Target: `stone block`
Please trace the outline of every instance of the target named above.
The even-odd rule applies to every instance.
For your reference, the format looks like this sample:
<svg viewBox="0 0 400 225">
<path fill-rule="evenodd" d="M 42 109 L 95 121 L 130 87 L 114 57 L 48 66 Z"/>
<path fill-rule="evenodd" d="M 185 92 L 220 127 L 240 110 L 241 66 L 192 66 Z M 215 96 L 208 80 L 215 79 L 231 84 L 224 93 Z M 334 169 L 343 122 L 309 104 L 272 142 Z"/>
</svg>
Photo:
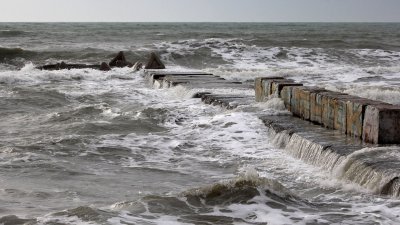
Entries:
<svg viewBox="0 0 400 225">
<path fill-rule="evenodd" d="M 284 78 L 282 77 L 259 77 L 255 79 L 255 93 L 256 101 L 259 102 L 265 101 L 271 93 L 271 84 L 272 80 L 284 80 Z"/>
<path fill-rule="evenodd" d="M 284 86 L 282 89 L 281 94 L 281 98 L 283 101 L 285 106 L 288 111 L 292 111 L 291 107 L 291 103 L 292 91 L 294 86 Z"/>
<path fill-rule="evenodd" d="M 310 118 L 310 90 L 307 88 L 303 88 L 305 89 L 298 89 L 299 91 L 299 110 L 300 118 L 304 119 L 305 120 L 309 120 Z"/>
<path fill-rule="evenodd" d="M 322 95 L 319 93 L 315 92 L 310 94 L 310 121 L 311 121 L 317 124 L 322 124 Z"/>
<path fill-rule="evenodd" d="M 347 135 L 354 137 L 362 137 L 363 125 L 364 116 L 366 107 L 369 105 L 377 105 L 382 103 L 380 102 L 363 98 L 355 98 L 357 99 L 352 99 L 346 102 L 346 131 Z"/>
<path fill-rule="evenodd" d="M 259 102 L 263 101 L 265 96 L 264 97 L 264 92 L 262 84 L 262 80 L 265 78 L 262 77 L 257 77 L 255 80 L 255 98 L 257 102 Z"/>
<path fill-rule="evenodd" d="M 363 133 L 362 137 L 364 141 L 375 144 L 400 144 L 400 105 L 378 104 L 380 105 L 370 105 L 366 106 L 364 119 L 363 126 Z"/>
<path fill-rule="evenodd" d="M 311 112 L 312 106 L 311 108 L 312 98 L 312 94 L 314 94 L 325 91 L 327 90 L 313 87 L 296 87 L 294 88 L 293 89 L 293 95 L 295 99 L 295 103 L 292 105 L 296 108 L 293 108 L 294 114 L 305 120 L 310 120 L 311 116 Z"/>
<path fill-rule="evenodd" d="M 292 87 L 290 103 L 290 111 L 296 116 L 301 117 L 301 100 L 302 90 L 305 89 L 306 89 L 306 87 L 300 86 L 301 87 L 295 86 L 297 87 Z"/>
<path fill-rule="evenodd" d="M 330 129 L 334 129 L 335 117 L 335 108 L 337 108 L 337 100 L 340 96 L 344 96 L 348 94 L 346 94 L 337 92 L 322 92 L 318 95 L 321 95 L 322 108 L 322 112 L 321 116 L 322 124 L 325 127 Z"/>
<path fill-rule="evenodd" d="M 281 97 L 281 92 L 283 88 L 283 87 L 290 86 L 303 86 L 303 84 L 297 83 L 291 80 L 274 80 L 271 85 L 271 95 L 274 95 L 278 97 Z"/>
<path fill-rule="evenodd" d="M 340 95 L 336 98 L 332 100 L 335 101 L 334 108 L 334 121 L 333 128 L 340 131 L 340 132 L 345 134 L 347 129 L 347 102 L 350 101 L 355 101 L 360 98 L 355 96 L 347 95 Z"/>
</svg>

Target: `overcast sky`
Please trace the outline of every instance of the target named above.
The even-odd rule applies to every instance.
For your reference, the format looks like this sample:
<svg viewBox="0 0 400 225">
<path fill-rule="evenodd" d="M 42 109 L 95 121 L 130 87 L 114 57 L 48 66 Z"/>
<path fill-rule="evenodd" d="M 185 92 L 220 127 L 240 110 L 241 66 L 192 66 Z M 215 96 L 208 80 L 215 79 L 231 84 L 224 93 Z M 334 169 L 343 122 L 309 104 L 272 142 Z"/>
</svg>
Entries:
<svg viewBox="0 0 400 225">
<path fill-rule="evenodd" d="M 400 0 L 0 0 L 0 22 L 7 22 L 133 22 L 400 22 Z"/>
</svg>

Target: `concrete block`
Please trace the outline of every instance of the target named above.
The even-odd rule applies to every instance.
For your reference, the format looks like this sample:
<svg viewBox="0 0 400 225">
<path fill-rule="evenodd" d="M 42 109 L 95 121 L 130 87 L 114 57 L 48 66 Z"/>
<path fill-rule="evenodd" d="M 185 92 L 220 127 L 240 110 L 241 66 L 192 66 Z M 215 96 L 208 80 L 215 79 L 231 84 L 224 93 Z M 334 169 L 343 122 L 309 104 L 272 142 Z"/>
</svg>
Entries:
<svg viewBox="0 0 400 225">
<path fill-rule="evenodd" d="M 300 86 L 301 87 L 296 86 L 294 87 L 292 87 L 290 103 L 290 111 L 296 116 L 301 117 L 301 100 L 302 90 L 305 89 L 306 89 L 306 87 Z"/>
<path fill-rule="evenodd" d="M 262 80 L 266 78 L 260 77 L 259 77 L 255 79 L 255 97 L 257 102 L 259 102 L 263 101 L 265 96 L 264 97 L 264 92 L 262 84 Z"/>
<path fill-rule="evenodd" d="M 176 76 L 180 76 L 184 77 L 192 75 L 201 76 L 212 76 L 212 74 L 200 72 L 174 72 L 162 71 L 146 70 L 145 73 L 145 78 L 150 82 L 148 83 L 153 84 L 157 81 L 155 80 L 161 80 L 166 76 L 172 76 L 170 75 Z M 162 82 L 163 81 L 159 81 L 158 83 Z"/>
<path fill-rule="evenodd" d="M 262 83 L 263 83 L 264 93 L 264 95 L 266 96 L 265 100 L 266 99 L 272 94 L 272 82 L 275 80 L 271 79 L 264 79 Z"/>
<path fill-rule="evenodd" d="M 322 126 L 322 95 L 316 92 L 310 94 L 310 121 L 311 121 L 317 124 L 321 124 Z"/>
<path fill-rule="evenodd" d="M 336 92 L 322 92 L 317 95 L 321 95 L 322 108 L 322 112 L 321 116 L 322 124 L 325 127 L 330 129 L 334 129 L 335 113 L 335 108 L 337 108 L 337 100 L 340 96 L 347 95 L 347 94 Z"/>
<path fill-rule="evenodd" d="M 274 80 L 271 85 L 271 94 L 277 96 L 277 97 L 281 97 L 281 90 L 282 92 L 283 87 L 290 86 L 303 86 L 303 84 L 297 83 L 291 80 Z"/>
<path fill-rule="evenodd" d="M 346 107 L 346 131 L 347 135 L 354 137 L 362 137 L 363 125 L 365 110 L 368 105 L 376 105 L 383 104 L 380 102 L 363 98 L 355 98 L 357 99 L 352 99 L 348 101 L 347 100 Z"/>
<path fill-rule="evenodd" d="M 311 112 L 312 106 L 311 108 L 312 98 L 312 94 L 314 94 L 319 93 L 327 90 L 313 87 L 296 87 L 294 88 L 293 89 L 293 95 L 295 99 L 295 103 L 294 104 L 295 108 L 293 108 L 294 114 L 300 117 L 305 120 L 310 120 L 311 116 Z"/>
<path fill-rule="evenodd" d="M 365 110 L 365 116 L 363 124 L 363 135 L 362 137 L 364 141 L 375 144 L 400 144 L 400 105 L 378 104 L 380 105 L 368 105 Z"/>
<path fill-rule="evenodd" d="M 310 90 L 307 88 L 303 88 L 305 89 L 299 89 L 299 101 L 300 99 L 299 109 L 300 117 L 305 120 L 309 120 L 310 118 Z"/>
<path fill-rule="evenodd" d="M 340 132 L 345 134 L 347 129 L 347 102 L 350 101 L 355 101 L 360 98 L 359 97 L 348 95 L 340 95 L 336 98 L 332 100 L 335 101 L 334 107 L 334 124 L 333 128 L 340 131 Z"/>
<path fill-rule="evenodd" d="M 256 100 L 257 102 L 261 102 L 267 99 L 267 98 L 271 93 L 271 81 L 274 80 L 282 80 L 285 78 L 281 77 L 259 77 L 255 79 L 255 94 Z"/>
<path fill-rule="evenodd" d="M 288 111 L 292 111 L 291 107 L 291 103 L 292 91 L 294 86 L 284 86 L 282 89 L 281 94 L 281 98 L 283 101 L 285 106 Z"/>
</svg>

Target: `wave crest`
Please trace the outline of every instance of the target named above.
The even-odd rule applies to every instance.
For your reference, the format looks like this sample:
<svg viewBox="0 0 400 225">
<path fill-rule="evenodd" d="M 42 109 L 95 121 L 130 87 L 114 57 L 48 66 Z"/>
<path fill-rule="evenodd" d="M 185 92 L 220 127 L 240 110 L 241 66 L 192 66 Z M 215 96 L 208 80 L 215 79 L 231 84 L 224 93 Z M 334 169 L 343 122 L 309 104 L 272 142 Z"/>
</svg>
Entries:
<svg viewBox="0 0 400 225">
<path fill-rule="evenodd" d="M 295 198 L 295 196 L 281 184 L 276 180 L 260 177 L 255 170 L 241 175 L 234 179 L 226 180 L 207 186 L 193 189 L 183 192 L 181 195 L 189 200 L 199 199 L 204 200 L 206 204 L 210 205 L 232 203 L 245 202 L 250 200 L 256 196 L 260 195 L 260 191 L 265 191 L 267 195 L 270 195 L 278 197 L 285 201 L 289 199 Z"/>
</svg>

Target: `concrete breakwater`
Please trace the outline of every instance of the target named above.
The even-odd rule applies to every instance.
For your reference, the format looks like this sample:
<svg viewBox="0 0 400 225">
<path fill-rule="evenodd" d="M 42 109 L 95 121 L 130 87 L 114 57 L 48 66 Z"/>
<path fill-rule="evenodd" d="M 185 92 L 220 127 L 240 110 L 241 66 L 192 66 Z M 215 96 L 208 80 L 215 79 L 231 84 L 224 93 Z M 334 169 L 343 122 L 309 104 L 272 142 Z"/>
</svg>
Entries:
<svg viewBox="0 0 400 225">
<path fill-rule="evenodd" d="M 340 115 L 330 111 L 326 112 L 322 109 L 327 100 L 321 100 L 329 97 L 320 97 L 317 103 L 310 102 L 310 97 L 327 91 L 323 89 L 307 88 L 292 81 L 281 78 L 260 78 L 256 80 L 256 86 L 246 83 L 228 81 L 223 78 L 208 73 L 198 72 L 177 72 L 165 70 L 145 70 L 144 74 L 150 85 L 159 88 L 168 88 L 179 85 L 191 90 L 199 91 L 192 97 L 199 98 L 205 103 L 219 106 L 229 109 L 234 109 L 240 106 L 249 106 L 257 101 L 263 101 L 273 96 L 281 97 L 288 110 L 300 118 L 285 114 L 272 116 L 263 112 L 255 113 L 264 123 L 274 144 L 285 152 L 310 164 L 323 168 L 339 179 L 355 183 L 375 193 L 400 197 L 400 146 L 396 145 L 384 146 L 366 142 L 359 138 L 362 134 L 363 127 L 355 126 L 348 126 L 355 131 L 347 136 L 344 128 L 335 130 L 335 115 Z M 340 98 L 338 106 L 333 105 L 343 111 L 348 102 L 341 99 L 355 99 L 354 104 L 361 104 L 354 106 L 353 119 L 362 118 L 357 124 L 363 124 L 365 115 L 368 107 L 364 102 L 375 102 L 354 97 Z M 213 90 L 230 89 L 256 90 L 256 95 L 239 94 L 241 95 L 223 94 Z M 312 104 L 321 104 L 321 108 L 313 112 L 307 110 L 307 106 Z M 392 111 L 395 107 L 388 104 L 376 104 L 376 108 L 385 106 Z M 311 122 L 311 118 L 317 118 L 327 129 L 315 122 Z M 338 92 L 325 96 L 341 96 Z M 325 125 L 321 122 L 329 119 L 329 124 Z M 378 118 L 382 117 L 382 111 L 378 111 Z M 336 123 L 342 126 L 339 119 L 337 119 Z M 300 100 L 292 96 L 301 96 Z M 348 125 L 347 120 L 345 128 L 347 129 Z"/>
<path fill-rule="evenodd" d="M 350 136 L 362 138 L 366 142 L 377 144 L 400 144 L 400 106 L 372 100 L 350 95 L 344 93 L 329 91 L 324 89 L 312 87 L 307 87 L 281 77 L 261 77 L 256 79 L 255 83 L 256 97 L 256 101 L 262 101 L 274 95 L 281 98 L 284 102 L 286 108 L 296 116 L 301 118 L 323 126 L 329 129 L 334 129 Z"/>
</svg>

